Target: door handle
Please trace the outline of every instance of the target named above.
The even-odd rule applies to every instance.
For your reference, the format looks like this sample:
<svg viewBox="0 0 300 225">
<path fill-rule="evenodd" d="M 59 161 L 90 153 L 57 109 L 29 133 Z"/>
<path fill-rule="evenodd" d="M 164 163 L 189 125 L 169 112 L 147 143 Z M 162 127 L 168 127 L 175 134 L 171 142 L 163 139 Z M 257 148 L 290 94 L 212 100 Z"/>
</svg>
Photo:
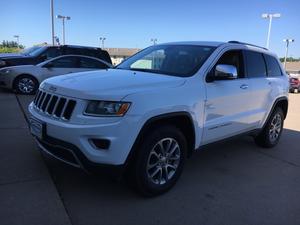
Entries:
<svg viewBox="0 0 300 225">
<path fill-rule="evenodd" d="M 248 85 L 247 84 L 243 84 L 239 87 L 242 89 L 247 89 L 248 87 Z"/>
</svg>

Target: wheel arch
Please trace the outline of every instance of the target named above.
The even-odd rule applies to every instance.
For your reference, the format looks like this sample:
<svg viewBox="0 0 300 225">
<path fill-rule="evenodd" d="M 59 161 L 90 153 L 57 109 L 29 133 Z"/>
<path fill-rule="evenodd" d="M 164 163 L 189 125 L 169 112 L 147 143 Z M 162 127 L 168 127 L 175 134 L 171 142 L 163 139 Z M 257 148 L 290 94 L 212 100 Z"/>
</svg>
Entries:
<svg viewBox="0 0 300 225">
<path fill-rule="evenodd" d="M 280 107 L 283 111 L 284 115 L 284 119 L 286 118 L 288 110 L 288 98 L 285 96 L 281 97 L 280 97 L 275 100 L 270 111 L 269 112 L 269 113 L 265 121 L 264 122 L 263 128 L 265 127 L 271 115 L 275 109 L 276 107 Z"/>
<path fill-rule="evenodd" d="M 36 77 L 31 74 L 27 73 L 22 73 L 18 75 L 13 79 L 12 85 L 12 89 L 15 89 L 15 87 L 17 79 L 19 79 L 21 77 L 30 77 L 34 79 L 37 83 L 38 87 L 40 83 L 40 82 Z"/>
<path fill-rule="evenodd" d="M 273 105 L 272 109 L 270 113 L 274 112 L 273 111 L 276 107 L 280 107 L 283 111 L 284 115 L 284 119 L 286 118 L 288 111 L 288 98 L 286 97 L 278 97 L 280 98 L 276 99 Z"/>
<path fill-rule="evenodd" d="M 190 156 L 195 148 L 195 129 L 192 117 L 188 112 L 174 112 L 172 113 L 168 113 L 152 117 L 145 122 L 140 131 L 127 158 L 126 163 L 125 163 L 127 166 L 131 164 L 130 162 L 134 159 L 136 154 L 135 154 L 142 140 L 143 136 L 147 135 L 147 133 L 159 126 L 166 125 L 173 125 L 177 127 L 182 133 L 185 137 L 187 141 L 188 146 L 188 150 L 187 155 Z"/>
</svg>

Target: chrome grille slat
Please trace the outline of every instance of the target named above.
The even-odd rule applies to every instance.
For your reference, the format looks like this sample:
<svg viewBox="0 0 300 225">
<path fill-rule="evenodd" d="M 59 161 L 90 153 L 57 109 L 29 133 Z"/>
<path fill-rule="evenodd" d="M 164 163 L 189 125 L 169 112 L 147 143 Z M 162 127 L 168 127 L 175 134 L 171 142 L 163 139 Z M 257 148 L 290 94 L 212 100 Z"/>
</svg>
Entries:
<svg viewBox="0 0 300 225">
<path fill-rule="evenodd" d="M 37 98 L 35 104 L 36 105 L 37 105 L 39 101 L 42 94 L 42 92 L 40 90 L 37 96 Z"/>
<path fill-rule="evenodd" d="M 56 101 L 55 105 L 51 114 L 54 115 L 54 111 L 55 112 L 58 105 L 58 103 L 60 99 L 59 97 Z"/>
<path fill-rule="evenodd" d="M 37 105 L 37 107 L 39 110 L 41 106 L 46 94 L 44 91 L 41 95 L 41 96 Z"/>
<path fill-rule="evenodd" d="M 65 120 L 64 115 L 66 108 L 68 105 L 69 101 L 67 98 L 66 101 L 62 110 L 61 114 L 61 118 Z"/>
<path fill-rule="evenodd" d="M 60 119 L 66 121 L 68 121 L 71 117 L 73 112 L 76 105 L 76 101 L 74 99 L 68 98 L 40 90 L 37 93 L 35 98 L 33 102 L 34 108 L 38 111 L 56 119 Z"/>
<path fill-rule="evenodd" d="M 54 96 L 55 95 L 51 95 L 51 96 L 46 106 L 45 111 L 48 115 L 49 113 L 48 111 L 50 103 L 52 100 Z"/>
</svg>

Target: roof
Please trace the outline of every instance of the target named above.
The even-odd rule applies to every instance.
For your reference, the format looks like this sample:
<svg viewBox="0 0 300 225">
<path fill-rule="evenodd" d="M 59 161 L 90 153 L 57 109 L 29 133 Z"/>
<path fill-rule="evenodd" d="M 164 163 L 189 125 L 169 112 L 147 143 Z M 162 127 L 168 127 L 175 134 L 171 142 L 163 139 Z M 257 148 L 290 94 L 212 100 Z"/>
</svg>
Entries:
<svg viewBox="0 0 300 225">
<path fill-rule="evenodd" d="M 184 41 L 182 42 L 174 42 L 166 43 L 162 43 L 162 45 L 165 44 L 172 45 L 170 44 L 179 45 L 193 45 L 208 46 L 217 47 L 223 44 L 225 44 L 225 42 L 221 42 L 209 41 Z"/>
<path fill-rule="evenodd" d="M 108 51 L 109 55 L 112 56 L 131 56 L 136 53 L 140 51 L 142 49 L 134 48 L 104 48 L 104 50 Z"/>
</svg>

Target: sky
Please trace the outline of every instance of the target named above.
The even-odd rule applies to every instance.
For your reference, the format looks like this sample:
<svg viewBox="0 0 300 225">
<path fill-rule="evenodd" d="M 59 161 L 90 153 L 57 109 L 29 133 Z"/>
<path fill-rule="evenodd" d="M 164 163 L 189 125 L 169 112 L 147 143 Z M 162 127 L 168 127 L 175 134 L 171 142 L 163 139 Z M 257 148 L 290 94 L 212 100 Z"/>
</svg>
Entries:
<svg viewBox="0 0 300 225">
<path fill-rule="evenodd" d="M 95 0 L 54 0 L 54 14 L 70 16 L 71 20 L 66 22 L 66 44 L 94 46 L 100 46 L 99 37 L 106 37 L 105 47 L 121 47 L 144 48 L 151 45 L 150 38 L 157 38 L 159 43 L 178 41 L 223 41 L 236 40 L 251 43 L 262 46 L 266 45 L 268 26 L 268 20 L 260 18 L 262 13 L 281 13 L 281 18 L 273 19 L 270 43 L 270 50 L 274 52 L 281 57 L 285 55 L 285 47 L 284 38 L 294 38 L 295 42 L 290 45 L 289 56 L 300 58 L 300 0 L 253 0 L 249 1 L 235 0 L 211 0 L 207 1 L 195 0 L 153 0 L 149 1 L 135 0 L 115 0 L 111 1 Z M 17 34 L 20 38 L 20 43 L 27 47 L 44 42 L 51 43 L 50 0 L 0 0 L 0 40 L 14 40 L 13 36 Z M 62 21 L 55 18 L 55 34 L 62 40 Z"/>
</svg>

